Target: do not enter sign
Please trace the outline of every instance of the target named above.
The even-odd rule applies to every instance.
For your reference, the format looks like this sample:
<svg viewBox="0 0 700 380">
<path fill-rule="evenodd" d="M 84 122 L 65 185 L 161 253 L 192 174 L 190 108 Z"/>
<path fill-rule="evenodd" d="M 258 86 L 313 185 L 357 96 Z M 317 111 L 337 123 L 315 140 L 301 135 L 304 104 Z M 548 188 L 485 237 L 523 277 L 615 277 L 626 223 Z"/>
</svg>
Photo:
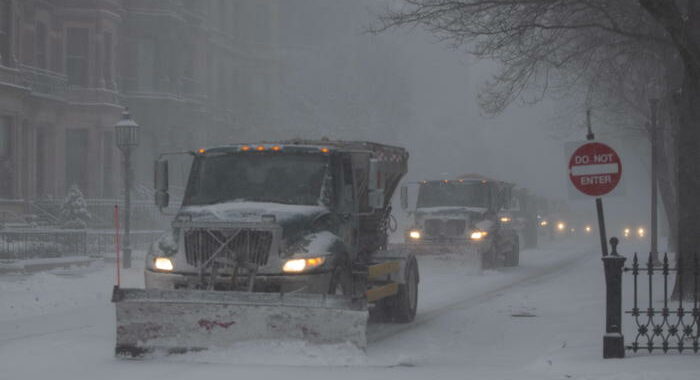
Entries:
<svg viewBox="0 0 700 380">
<path fill-rule="evenodd" d="M 585 194 L 591 196 L 601 196 L 610 192 L 617 186 L 620 181 L 622 172 L 622 167 L 620 159 L 617 153 L 611 148 L 604 144 L 596 142 L 584 144 L 574 151 L 569 161 L 569 176 L 572 183 L 576 189 Z"/>
</svg>

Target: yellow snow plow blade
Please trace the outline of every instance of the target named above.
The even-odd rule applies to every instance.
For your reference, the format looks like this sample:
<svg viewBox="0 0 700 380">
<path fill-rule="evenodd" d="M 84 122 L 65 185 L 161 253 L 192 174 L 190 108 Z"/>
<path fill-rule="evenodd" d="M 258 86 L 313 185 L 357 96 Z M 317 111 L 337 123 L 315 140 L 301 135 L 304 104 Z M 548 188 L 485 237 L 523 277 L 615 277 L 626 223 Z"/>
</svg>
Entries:
<svg viewBox="0 0 700 380">
<path fill-rule="evenodd" d="M 366 328 L 368 312 L 365 300 L 344 296 L 299 293 L 291 294 L 192 290 L 130 289 L 115 288 L 112 301 L 116 304 L 116 355 L 138 357 L 150 352 L 178 353 L 216 348 L 226 348 L 238 342 L 250 340 L 301 340 L 323 344 L 350 342 L 360 347 L 366 347 Z"/>
</svg>

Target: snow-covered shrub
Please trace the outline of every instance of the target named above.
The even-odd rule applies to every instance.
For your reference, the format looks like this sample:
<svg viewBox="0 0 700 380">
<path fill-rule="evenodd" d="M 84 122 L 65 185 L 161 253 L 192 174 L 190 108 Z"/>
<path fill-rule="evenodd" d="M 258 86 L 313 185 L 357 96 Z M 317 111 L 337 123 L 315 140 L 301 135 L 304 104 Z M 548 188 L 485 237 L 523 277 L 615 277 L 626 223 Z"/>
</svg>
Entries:
<svg viewBox="0 0 700 380">
<path fill-rule="evenodd" d="M 72 185 L 69 190 L 68 193 L 61 206 L 61 210 L 60 214 L 61 218 L 61 227 L 68 229 L 85 229 L 87 226 L 87 222 L 91 217 L 91 216 L 87 208 L 87 204 L 82 193 L 77 185 Z"/>
</svg>

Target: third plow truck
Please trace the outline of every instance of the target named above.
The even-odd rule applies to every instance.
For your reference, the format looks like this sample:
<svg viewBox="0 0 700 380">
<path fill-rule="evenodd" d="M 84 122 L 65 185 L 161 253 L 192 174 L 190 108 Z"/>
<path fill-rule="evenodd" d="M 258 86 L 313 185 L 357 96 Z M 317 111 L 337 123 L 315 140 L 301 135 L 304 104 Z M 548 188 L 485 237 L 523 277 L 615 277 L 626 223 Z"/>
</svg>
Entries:
<svg viewBox="0 0 700 380">
<path fill-rule="evenodd" d="M 408 322 L 415 317 L 419 276 L 416 258 L 403 250 L 386 250 L 391 196 L 407 170 L 408 153 L 402 148 L 367 142 L 326 141 L 297 141 L 273 143 L 231 145 L 190 152 L 194 158 L 182 204 L 174 217 L 171 230 L 152 246 L 146 257 L 145 289 L 114 288 L 113 298 L 116 308 L 116 355 L 139 356 L 152 351 L 177 352 L 227 347 L 244 340 L 299 339 L 316 343 L 350 342 L 360 347 L 366 346 L 366 325 L 371 312 L 383 321 Z M 161 209 L 168 206 L 168 162 L 161 157 L 156 163 L 156 202 Z"/>
</svg>

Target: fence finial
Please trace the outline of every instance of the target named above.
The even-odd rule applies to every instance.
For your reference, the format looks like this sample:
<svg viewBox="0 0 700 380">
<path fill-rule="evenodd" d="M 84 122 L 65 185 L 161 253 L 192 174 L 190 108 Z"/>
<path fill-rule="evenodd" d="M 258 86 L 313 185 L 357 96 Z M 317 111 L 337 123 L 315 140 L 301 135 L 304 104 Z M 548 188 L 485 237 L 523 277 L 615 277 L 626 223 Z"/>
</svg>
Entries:
<svg viewBox="0 0 700 380">
<path fill-rule="evenodd" d="M 612 237 L 609 241 L 612 248 L 611 256 L 612 255 L 616 256 L 619 255 L 617 251 L 617 247 L 619 243 L 619 239 L 615 237 Z"/>
</svg>

